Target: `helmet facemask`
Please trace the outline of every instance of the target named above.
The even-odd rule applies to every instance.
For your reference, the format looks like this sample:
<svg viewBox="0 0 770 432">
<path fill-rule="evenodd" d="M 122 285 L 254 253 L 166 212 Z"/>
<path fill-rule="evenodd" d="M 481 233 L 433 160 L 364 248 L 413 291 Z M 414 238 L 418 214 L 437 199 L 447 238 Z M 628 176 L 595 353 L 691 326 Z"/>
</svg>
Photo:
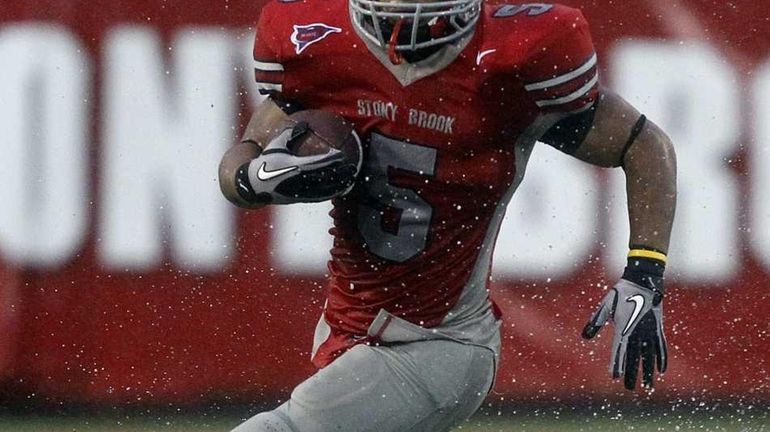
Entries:
<svg viewBox="0 0 770 432">
<path fill-rule="evenodd" d="M 428 2 L 420 2 L 412 0 L 407 2 L 396 1 L 350 0 L 353 23 L 364 36 L 381 48 L 388 50 L 391 62 L 398 64 L 404 57 L 409 61 L 419 60 L 435 52 L 446 44 L 455 42 L 471 32 L 479 18 L 481 4 L 481 0 L 456 0 Z"/>
</svg>

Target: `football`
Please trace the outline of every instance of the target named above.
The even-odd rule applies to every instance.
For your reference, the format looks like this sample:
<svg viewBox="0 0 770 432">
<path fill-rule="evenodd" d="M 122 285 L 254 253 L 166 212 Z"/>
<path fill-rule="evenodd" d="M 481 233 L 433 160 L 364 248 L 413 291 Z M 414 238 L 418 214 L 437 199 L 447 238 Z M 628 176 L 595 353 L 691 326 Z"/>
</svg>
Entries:
<svg viewBox="0 0 770 432">
<path fill-rule="evenodd" d="M 301 137 L 290 144 L 289 151 L 298 156 L 310 156 L 328 153 L 330 147 L 339 150 L 351 161 L 356 161 L 356 165 L 360 165 L 361 153 L 361 144 L 353 124 L 345 120 L 340 116 L 321 110 L 303 110 L 290 115 L 286 121 L 295 126 L 306 124 L 309 130 Z"/>
<path fill-rule="evenodd" d="M 327 200 L 350 191 L 354 185 L 362 163 L 362 150 L 361 143 L 353 124 L 334 114 L 319 110 L 306 110 L 291 114 L 278 126 L 268 144 L 250 171 L 250 176 L 256 176 L 252 184 L 257 184 L 266 191 L 271 203 L 286 204 L 298 202 L 317 202 Z"/>
</svg>

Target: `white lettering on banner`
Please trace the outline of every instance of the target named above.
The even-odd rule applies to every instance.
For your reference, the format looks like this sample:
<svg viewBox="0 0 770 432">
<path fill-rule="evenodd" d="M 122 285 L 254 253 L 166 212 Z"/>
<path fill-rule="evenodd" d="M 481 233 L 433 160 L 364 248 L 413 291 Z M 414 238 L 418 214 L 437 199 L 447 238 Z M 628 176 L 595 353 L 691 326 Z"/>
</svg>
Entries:
<svg viewBox="0 0 770 432">
<path fill-rule="evenodd" d="M 226 32 L 203 29 L 180 29 L 172 46 L 170 67 L 165 66 L 159 37 L 154 29 L 143 27 L 125 27 L 114 30 L 106 40 L 104 56 L 105 74 L 104 86 L 103 151 L 99 253 L 102 259 L 112 268 L 141 269 L 159 265 L 165 241 L 170 240 L 174 261 L 183 267 L 205 271 L 222 269 L 232 249 L 233 220 L 231 206 L 220 195 L 217 180 L 217 165 L 221 156 L 235 138 L 231 128 L 237 103 L 233 45 Z"/>
<path fill-rule="evenodd" d="M 271 264 L 290 274 L 305 275 L 322 275 L 326 273 L 326 268 L 332 245 L 332 238 L 328 231 L 332 224 L 332 219 L 328 214 L 332 207 L 330 201 L 312 204 L 297 204 L 285 206 L 276 206 L 273 211 L 274 225 L 271 229 L 271 245 L 273 245 L 273 253 L 270 257 Z"/>
<path fill-rule="evenodd" d="M 87 155 L 89 140 L 90 97 L 89 88 L 91 77 L 90 63 L 81 44 L 67 29 L 46 24 L 10 24 L 0 28 L 0 104 L 0 153 L 2 160 L 0 176 L 0 248 L 3 256 L 15 263 L 50 267 L 63 264 L 75 255 L 85 239 L 90 209 L 88 203 L 89 189 Z"/>
<path fill-rule="evenodd" d="M 670 256 L 673 270 L 671 277 L 684 282 L 696 281 L 723 282 L 733 278 L 742 263 L 738 235 L 739 191 L 737 182 L 725 159 L 735 152 L 740 131 L 738 79 L 730 64 L 711 48 L 700 44 L 666 44 L 633 42 L 617 46 L 611 59 L 612 83 L 615 89 L 669 134 L 677 150 L 679 195 Z M 609 228 L 610 238 L 606 261 L 620 270 L 624 265 L 629 230 L 625 202 L 625 183 L 622 173 L 614 173 L 612 180 L 612 208 Z"/>
<path fill-rule="evenodd" d="M 756 135 L 753 148 L 749 155 L 751 179 L 750 220 L 751 229 L 747 237 L 756 256 L 766 269 L 770 269 L 770 60 L 760 70 L 756 75 L 756 84 L 751 88 L 754 102 L 753 128 Z"/>
<path fill-rule="evenodd" d="M 253 82 L 251 31 L 232 33 L 202 28 L 179 29 L 167 54 L 155 29 L 148 27 L 121 27 L 110 31 L 104 42 L 102 112 L 96 120 L 101 132 L 101 161 L 89 161 L 92 73 L 87 51 L 67 29 L 46 24 L 7 24 L 0 31 L 0 58 L 11 59 L 0 68 L 0 147 L 3 163 L 0 173 L 0 253 L 13 263 L 51 267 L 70 261 L 83 246 L 89 225 L 97 226 L 97 257 L 110 267 L 138 271 L 161 264 L 163 250 L 168 248 L 177 267 L 200 271 L 222 270 L 232 249 L 233 210 L 217 191 L 216 168 L 220 156 L 236 137 L 238 82 L 245 82 L 250 103 L 262 102 Z M 611 60 L 612 85 L 670 134 L 678 149 L 680 201 L 671 252 L 672 274 L 684 282 L 720 283 L 735 277 L 748 250 L 770 271 L 770 160 L 770 62 L 755 73 L 748 95 L 754 102 L 753 112 L 744 108 L 733 67 L 707 46 L 636 42 L 617 45 Z M 562 278 L 581 268 L 597 241 L 608 240 L 605 263 L 619 272 L 623 268 L 628 233 L 623 175 L 615 169 L 607 198 L 598 197 L 599 186 L 590 169 L 544 146 L 538 146 L 522 188 L 512 202 L 499 239 L 493 270 L 502 277 Z M 285 274 L 323 275 L 331 242 L 327 204 L 274 208 L 270 263 Z M 751 196 L 741 203 L 735 177 L 724 160 L 735 152 L 743 115 L 750 115 L 755 137 L 749 152 Z M 594 217 L 607 200 L 612 203 L 607 230 Z M 91 222 L 92 204 L 88 200 L 98 188 L 100 214 Z M 100 167 L 99 185 L 90 186 L 90 166 Z M 742 203 L 750 210 L 746 228 L 738 216 Z M 747 249 L 739 248 L 746 230 Z M 609 232 L 607 240 L 594 232 Z"/>
<path fill-rule="evenodd" d="M 569 157 L 549 146 L 537 144 L 533 152 L 522 184 L 509 205 L 501 227 L 494 255 L 493 274 L 505 277 L 521 276 L 535 278 L 561 278 L 583 268 L 587 257 L 596 242 L 595 236 L 598 226 L 596 211 L 598 200 L 598 182 L 594 172 L 588 165 Z"/>
</svg>

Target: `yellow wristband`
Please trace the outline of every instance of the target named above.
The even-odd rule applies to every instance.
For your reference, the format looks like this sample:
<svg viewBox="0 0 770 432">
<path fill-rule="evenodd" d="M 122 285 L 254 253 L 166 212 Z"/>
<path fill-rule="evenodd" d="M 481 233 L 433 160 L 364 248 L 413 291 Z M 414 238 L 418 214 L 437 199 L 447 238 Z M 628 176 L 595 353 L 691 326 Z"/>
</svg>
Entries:
<svg viewBox="0 0 770 432">
<path fill-rule="evenodd" d="M 658 260 L 665 264 L 667 262 L 667 258 L 666 254 L 659 252 L 650 250 L 642 249 L 631 249 L 628 254 L 628 258 L 646 258 Z"/>
</svg>

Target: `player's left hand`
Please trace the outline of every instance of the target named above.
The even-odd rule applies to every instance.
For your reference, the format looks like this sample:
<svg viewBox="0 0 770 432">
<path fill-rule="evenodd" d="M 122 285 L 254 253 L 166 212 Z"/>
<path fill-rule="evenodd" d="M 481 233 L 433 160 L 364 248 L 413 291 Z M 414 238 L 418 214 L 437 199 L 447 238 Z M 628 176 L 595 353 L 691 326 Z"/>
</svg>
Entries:
<svg viewBox="0 0 770 432">
<path fill-rule="evenodd" d="M 648 263 L 638 266 L 638 260 L 630 260 L 622 279 L 608 292 L 599 307 L 585 326 L 582 334 L 585 339 L 592 339 L 610 319 L 614 325 L 614 335 L 609 369 L 613 378 L 624 377 L 625 387 L 632 391 L 635 387 L 641 359 L 643 373 L 642 380 L 643 385 L 648 388 L 652 388 L 655 365 L 660 373 L 665 372 L 667 365 L 667 347 L 663 329 L 662 303 L 664 290 L 663 286 L 662 265 L 657 269 Z"/>
</svg>

